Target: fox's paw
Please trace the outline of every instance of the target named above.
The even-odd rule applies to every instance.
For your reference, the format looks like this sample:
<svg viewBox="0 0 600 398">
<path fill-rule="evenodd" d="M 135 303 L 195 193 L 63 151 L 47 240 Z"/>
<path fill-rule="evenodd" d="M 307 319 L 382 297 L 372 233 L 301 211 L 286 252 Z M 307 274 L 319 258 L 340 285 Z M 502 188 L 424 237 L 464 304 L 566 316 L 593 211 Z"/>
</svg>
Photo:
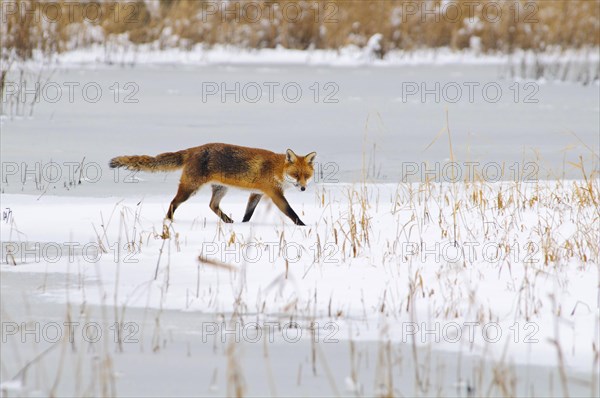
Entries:
<svg viewBox="0 0 600 398">
<path fill-rule="evenodd" d="M 163 240 L 171 238 L 170 237 L 169 226 L 167 222 L 164 222 L 163 224 L 163 228 L 162 232 L 160 236 Z"/>
<path fill-rule="evenodd" d="M 228 216 L 223 214 L 222 219 L 223 222 L 228 223 L 233 223 L 234 221 Z"/>
</svg>

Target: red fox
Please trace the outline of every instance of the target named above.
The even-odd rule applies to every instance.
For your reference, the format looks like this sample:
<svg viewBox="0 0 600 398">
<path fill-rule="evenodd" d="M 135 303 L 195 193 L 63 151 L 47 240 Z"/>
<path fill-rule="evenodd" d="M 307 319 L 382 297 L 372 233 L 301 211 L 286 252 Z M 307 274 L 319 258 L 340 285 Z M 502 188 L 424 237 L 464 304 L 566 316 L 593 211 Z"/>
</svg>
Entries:
<svg viewBox="0 0 600 398">
<path fill-rule="evenodd" d="M 209 206 L 226 224 L 234 221 L 220 209 L 220 202 L 226 193 L 229 186 L 251 190 L 243 221 L 248 222 L 252 216 L 257 205 L 265 193 L 283 213 L 293 220 L 296 225 L 305 225 L 291 207 L 283 194 L 286 183 L 291 183 L 302 191 L 305 191 L 307 183 L 313 177 L 316 152 L 312 152 L 304 156 L 298 156 L 289 148 L 285 154 L 279 154 L 266 150 L 219 143 L 212 143 L 175 152 L 162 153 L 154 157 L 144 155 L 140 156 L 121 156 L 113 158 L 108 165 L 112 168 L 124 167 L 130 170 L 156 172 L 183 169 L 177 193 L 170 204 L 166 217 L 172 221 L 176 209 L 204 184 L 212 183 L 212 195 Z"/>
</svg>

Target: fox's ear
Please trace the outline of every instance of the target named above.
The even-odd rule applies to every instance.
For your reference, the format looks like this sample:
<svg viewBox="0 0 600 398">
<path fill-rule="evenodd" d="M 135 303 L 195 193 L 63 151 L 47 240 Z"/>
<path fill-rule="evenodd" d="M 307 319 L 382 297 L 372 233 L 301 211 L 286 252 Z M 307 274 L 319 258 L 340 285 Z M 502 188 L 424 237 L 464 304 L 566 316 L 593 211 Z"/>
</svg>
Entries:
<svg viewBox="0 0 600 398">
<path fill-rule="evenodd" d="M 289 163 L 293 163 L 297 160 L 297 156 L 291 149 L 287 149 L 286 154 L 286 161 Z"/>
<path fill-rule="evenodd" d="M 311 165 L 312 165 L 316 156 L 316 152 L 312 152 L 308 154 L 304 157 L 304 158 L 307 163 Z"/>
</svg>

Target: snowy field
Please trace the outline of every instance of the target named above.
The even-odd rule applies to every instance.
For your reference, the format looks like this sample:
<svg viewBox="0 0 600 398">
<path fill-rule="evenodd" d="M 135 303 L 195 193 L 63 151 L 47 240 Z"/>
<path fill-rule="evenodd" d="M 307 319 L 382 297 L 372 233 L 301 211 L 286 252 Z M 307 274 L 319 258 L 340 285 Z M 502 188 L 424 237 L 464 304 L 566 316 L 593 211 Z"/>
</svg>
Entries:
<svg viewBox="0 0 600 398">
<path fill-rule="evenodd" d="M 52 85 L 38 102 L 18 105 L 15 95 L 3 102 L 2 133 L 2 330 L 1 391 L 4 396 L 90 395 L 401 396 L 594 396 L 598 394 L 600 263 L 600 184 L 597 176 L 600 104 L 597 84 L 506 79 L 506 69 L 495 59 L 484 62 L 324 65 L 310 64 L 195 62 L 176 66 L 163 61 L 127 67 L 99 65 L 79 54 L 75 59 L 24 74 L 31 85 L 39 78 Z M 318 152 L 316 182 L 306 191 L 285 194 L 307 227 L 296 227 L 267 200 L 261 201 L 250 223 L 240 224 L 248 194 L 231 189 L 221 206 L 237 223 L 223 225 L 208 207 L 210 189 L 206 187 L 179 208 L 172 224 L 162 220 L 176 189 L 179 172 L 156 175 L 108 170 L 108 159 L 121 154 L 158 154 L 209 142 L 225 142 L 299 153 Z M 249 101 L 255 83 L 268 93 L 269 84 L 276 83 L 273 100 Z M 303 93 L 295 103 L 280 90 L 286 83 L 301 87 Z M 493 103 L 480 88 L 488 83 L 501 88 L 501 97 Z M 80 89 L 90 83 L 103 93 L 95 103 Z M 212 89 L 234 88 L 240 83 L 240 100 Z M 456 102 L 447 101 L 457 86 L 464 90 Z M 57 86 L 62 96 L 56 102 L 48 101 Z M 477 81 L 471 102 L 467 86 Z M 423 87 L 435 90 L 422 98 Z M 68 86 L 76 87 L 70 101 Z"/>
</svg>

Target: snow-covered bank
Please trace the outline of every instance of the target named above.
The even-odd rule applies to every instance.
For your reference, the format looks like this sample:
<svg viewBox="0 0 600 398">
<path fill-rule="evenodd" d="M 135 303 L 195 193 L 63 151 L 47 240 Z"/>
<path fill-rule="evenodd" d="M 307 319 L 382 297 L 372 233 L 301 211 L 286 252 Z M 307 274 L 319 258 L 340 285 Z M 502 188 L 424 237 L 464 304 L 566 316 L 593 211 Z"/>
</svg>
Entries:
<svg viewBox="0 0 600 398">
<path fill-rule="evenodd" d="M 380 57 L 373 46 L 360 47 L 352 45 L 335 50 L 326 50 L 316 49 L 300 50 L 283 48 L 246 49 L 234 46 L 218 45 L 210 47 L 200 44 L 194 46 L 190 49 L 174 48 L 161 48 L 157 43 L 139 45 L 110 43 L 105 45 L 96 44 L 89 47 L 53 54 L 49 59 L 38 51 L 29 65 L 41 64 L 64 67 L 99 67 L 103 65 L 129 66 L 134 65 L 249 65 L 303 65 L 348 67 L 370 65 L 376 66 L 437 65 L 457 64 L 466 65 L 508 65 L 520 67 L 524 64 L 552 65 L 581 64 L 597 69 L 600 58 L 599 48 L 565 49 L 550 48 L 544 52 L 537 52 L 526 50 L 515 50 L 512 54 L 500 53 L 483 53 L 475 49 L 453 50 L 449 48 L 427 49 L 406 51 L 402 50 L 392 50 Z"/>
<path fill-rule="evenodd" d="M 311 194 L 290 193 L 290 202 L 309 227 L 297 228 L 264 201 L 249 224 L 222 225 L 209 210 L 206 190 L 179 208 L 175 223 L 165 228 L 161 221 L 171 197 L 86 198 L 21 195 L 2 195 L 3 207 L 11 210 L 9 222 L 2 223 L 3 272 L 66 273 L 78 284 L 68 289 L 44 284 L 44 300 L 63 302 L 114 305 L 118 308 L 153 308 L 217 314 L 234 314 L 246 323 L 291 320 L 305 326 L 312 321 L 335 324 L 337 339 L 376 340 L 383 335 L 395 342 L 479 355 L 491 360 L 558 366 L 589 373 L 593 368 L 598 344 L 598 208 L 587 194 L 584 181 L 557 181 L 540 183 L 363 185 L 321 185 Z M 233 193 L 223 201 L 222 208 L 238 221 L 245 207 L 246 195 Z M 597 180 L 590 185 L 597 196 Z"/>
</svg>

